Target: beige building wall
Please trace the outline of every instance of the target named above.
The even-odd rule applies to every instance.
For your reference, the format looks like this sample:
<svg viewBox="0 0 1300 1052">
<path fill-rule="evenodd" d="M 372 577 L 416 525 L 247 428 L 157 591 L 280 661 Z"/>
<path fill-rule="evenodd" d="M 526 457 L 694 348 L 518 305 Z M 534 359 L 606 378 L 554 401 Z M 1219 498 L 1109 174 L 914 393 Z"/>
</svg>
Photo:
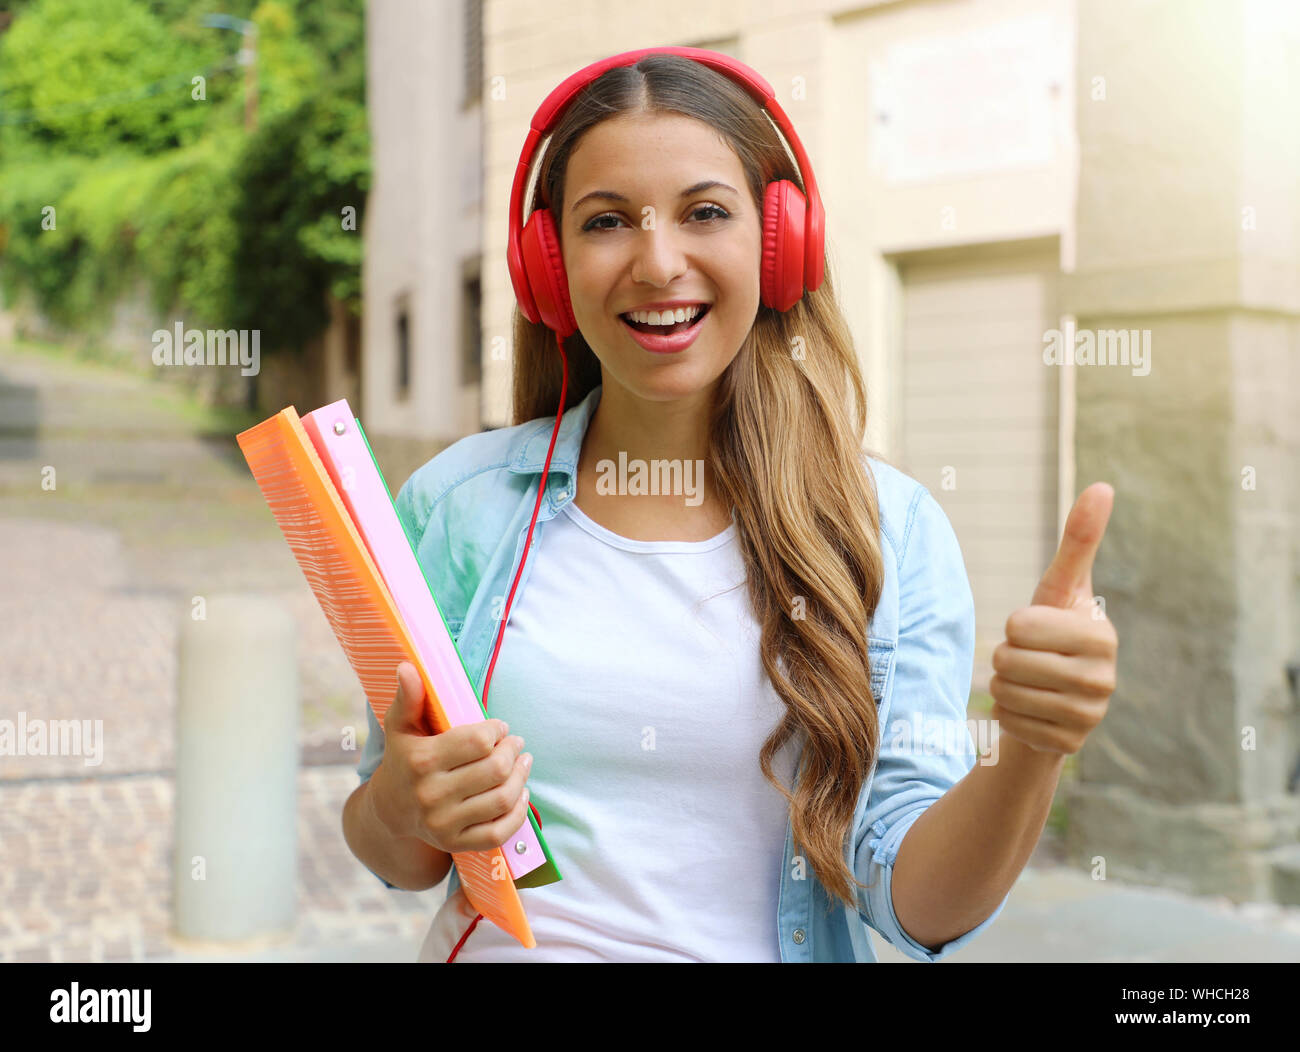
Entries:
<svg viewBox="0 0 1300 1052">
<path fill-rule="evenodd" d="M 1076 270 L 1062 284 L 1067 305 L 1082 329 L 1134 329 L 1150 332 L 1150 374 L 1134 378 L 1127 369 L 1076 368 L 1079 477 L 1109 479 L 1117 498 L 1092 581 L 1119 633 L 1118 691 L 1105 718 L 1079 755 L 1079 778 L 1069 794 L 1068 856 L 1073 864 L 1104 865 L 1111 876 L 1248 899 L 1300 903 L 1300 422 L 1300 41 L 1300 6 L 1248 0 L 1160 0 L 1142 4 L 1089 0 L 1079 6 L 1080 159 Z"/>
<path fill-rule="evenodd" d="M 412 471 L 450 441 L 480 428 L 479 384 L 463 363 L 464 326 L 478 324 L 465 295 L 466 276 L 477 270 L 484 227 L 481 211 L 481 101 L 465 104 L 466 63 L 472 60 L 472 26 L 465 24 L 469 6 L 457 0 L 370 0 L 367 6 L 367 91 L 374 176 L 364 224 L 365 251 L 363 275 L 364 310 L 360 414 L 393 491 Z M 410 379 L 404 391 L 400 385 L 400 316 L 405 312 Z"/>
</svg>

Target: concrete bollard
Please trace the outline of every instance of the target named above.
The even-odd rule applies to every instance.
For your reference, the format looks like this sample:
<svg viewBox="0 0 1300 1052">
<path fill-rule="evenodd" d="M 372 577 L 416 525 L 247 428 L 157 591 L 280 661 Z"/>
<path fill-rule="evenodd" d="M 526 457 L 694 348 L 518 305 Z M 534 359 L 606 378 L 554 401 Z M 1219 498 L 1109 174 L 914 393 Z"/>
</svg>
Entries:
<svg viewBox="0 0 1300 1052">
<path fill-rule="evenodd" d="M 172 939 L 193 948 L 248 949 L 288 937 L 294 929 L 297 891 L 297 800 L 299 695 L 295 621 L 280 603 L 260 595 L 229 594 L 194 598 L 179 631 L 173 870 Z"/>
</svg>

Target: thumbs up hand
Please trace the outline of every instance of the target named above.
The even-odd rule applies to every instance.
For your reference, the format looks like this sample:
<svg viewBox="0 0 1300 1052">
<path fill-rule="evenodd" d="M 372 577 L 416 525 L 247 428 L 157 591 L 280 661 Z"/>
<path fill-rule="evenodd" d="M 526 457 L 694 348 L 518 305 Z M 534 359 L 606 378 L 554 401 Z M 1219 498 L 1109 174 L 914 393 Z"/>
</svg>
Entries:
<svg viewBox="0 0 1300 1052">
<path fill-rule="evenodd" d="M 995 700 L 992 713 L 1000 731 L 1044 754 L 1074 754 L 1103 718 L 1116 685 L 1117 632 L 1100 607 L 1093 605 L 1091 570 L 1113 506 L 1114 491 L 1107 483 L 1094 483 L 1081 493 L 1068 517 L 1058 551 L 1039 582 L 1029 605 L 1012 613 L 1006 621 L 1006 639 L 995 648 L 992 657 L 994 672 L 988 687 Z"/>
</svg>

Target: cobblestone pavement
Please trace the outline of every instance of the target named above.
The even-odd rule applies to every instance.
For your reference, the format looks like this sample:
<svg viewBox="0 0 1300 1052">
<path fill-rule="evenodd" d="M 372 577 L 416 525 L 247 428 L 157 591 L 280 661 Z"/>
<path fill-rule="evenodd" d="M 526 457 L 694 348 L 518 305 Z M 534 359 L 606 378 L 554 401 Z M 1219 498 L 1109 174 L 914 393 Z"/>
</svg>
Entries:
<svg viewBox="0 0 1300 1052">
<path fill-rule="evenodd" d="M 182 959 L 192 952 L 169 938 L 172 871 L 173 783 L 168 776 L 150 775 L 3 783 L 0 795 L 0 962 L 47 961 L 101 962 Z M 295 953 L 328 955 L 363 942 L 385 940 L 410 947 L 404 959 L 414 961 L 419 944 L 446 891 L 441 887 L 418 893 L 389 890 L 351 855 L 341 833 L 341 805 L 358 783 L 351 766 L 302 767 L 298 780 L 298 916 L 290 941 Z M 248 954 L 236 949 L 228 958 L 241 959 Z"/>
</svg>

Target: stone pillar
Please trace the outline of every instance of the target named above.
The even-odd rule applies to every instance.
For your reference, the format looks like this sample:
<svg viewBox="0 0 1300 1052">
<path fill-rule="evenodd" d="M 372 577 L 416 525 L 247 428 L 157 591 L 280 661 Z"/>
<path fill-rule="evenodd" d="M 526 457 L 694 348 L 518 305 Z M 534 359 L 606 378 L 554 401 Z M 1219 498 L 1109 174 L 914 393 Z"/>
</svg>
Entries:
<svg viewBox="0 0 1300 1052">
<path fill-rule="evenodd" d="M 1300 9 L 1243 0 L 1079 0 L 1077 70 L 1080 153 L 1076 271 L 1064 281 L 1065 308 L 1076 318 L 1077 331 L 1129 330 L 1130 365 L 1077 365 L 1077 490 L 1099 479 L 1113 483 L 1117 500 L 1093 579 L 1120 636 L 1119 683 L 1108 716 L 1079 757 L 1079 779 L 1067 791 L 1070 862 L 1113 877 L 1246 900 L 1300 902 L 1296 844 L 1300 823 L 1300 787 L 1288 785 L 1300 746 L 1300 721 L 1287 669 L 1300 655 L 1300 449 L 1300 53 Z M 1146 366 L 1132 366 L 1133 331 L 1151 336 Z"/>
<path fill-rule="evenodd" d="M 248 951 L 289 938 L 294 930 L 297 899 L 297 783 L 299 752 L 298 717 L 300 705 L 295 621 L 279 601 L 264 595 L 231 593 L 196 598 L 179 631 L 175 817 L 173 853 L 172 939 L 179 947 L 192 950 Z"/>
</svg>

